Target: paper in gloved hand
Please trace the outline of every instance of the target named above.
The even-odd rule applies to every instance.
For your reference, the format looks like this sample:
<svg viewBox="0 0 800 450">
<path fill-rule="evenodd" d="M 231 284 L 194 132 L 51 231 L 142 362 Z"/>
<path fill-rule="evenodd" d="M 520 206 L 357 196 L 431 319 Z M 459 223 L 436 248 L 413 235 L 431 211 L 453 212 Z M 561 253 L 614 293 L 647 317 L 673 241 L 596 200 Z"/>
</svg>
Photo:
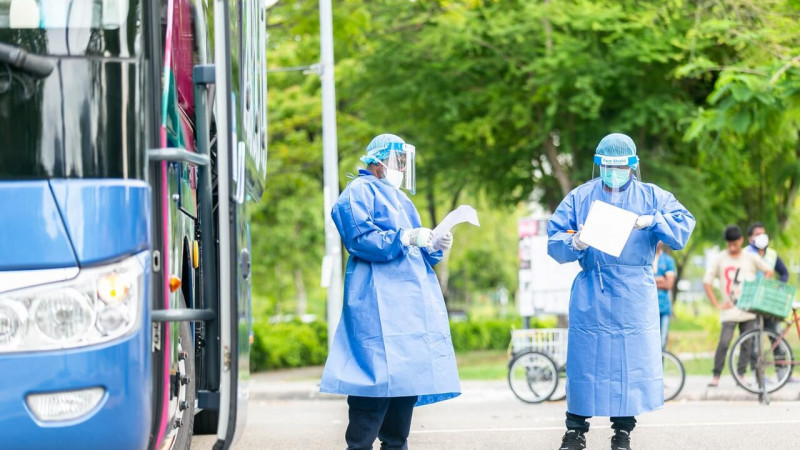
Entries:
<svg viewBox="0 0 800 450">
<path fill-rule="evenodd" d="M 449 213 L 433 231 L 433 242 L 435 242 L 447 233 L 456 225 L 467 222 L 479 227 L 480 225 L 476 210 L 472 207 L 468 205 L 460 205 L 459 207 Z"/>
<path fill-rule="evenodd" d="M 638 215 L 634 213 L 595 199 L 591 205 L 590 210 L 580 236 L 582 242 L 614 257 L 619 257 L 632 231 Z"/>
</svg>

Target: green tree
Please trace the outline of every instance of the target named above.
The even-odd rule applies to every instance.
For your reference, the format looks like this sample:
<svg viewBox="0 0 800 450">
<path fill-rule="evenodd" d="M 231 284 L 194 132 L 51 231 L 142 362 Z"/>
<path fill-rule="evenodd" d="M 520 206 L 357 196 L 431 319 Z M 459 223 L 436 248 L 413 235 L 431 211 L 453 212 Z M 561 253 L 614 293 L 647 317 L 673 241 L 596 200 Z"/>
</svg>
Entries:
<svg viewBox="0 0 800 450">
<path fill-rule="evenodd" d="M 501 228 L 514 237 L 515 215 L 507 209 L 533 197 L 552 211 L 568 191 L 591 177 L 593 148 L 605 134 L 616 131 L 631 134 L 640 150 L 643 178 L 672 192 L 698 219 L 698 228 L 689 250 L 676 254 L 680 271 L 694 249 L 717 238 L 725 223 L 761 220 L 777 230 L 787 226 L 798 188 L 798 68 L 800 44 L 798 1 L 788 0 L 643 0 L 464 0 L 384 0 L 366 3 L 347 0 L 335 3 L 334 14 L 340 164 L 342 188 L 371 137 L 384 131 L 399 134 L 418 147 L 418 195 L 412 199 L 432 226 L 455 205 L 486 196 L 488 202 L 481 215 L 507 214 Z M 254 238 L 266 257 L 257 293 L 275 300 L 273 305 L 292 304 L 298 296 L 297 272 L 315 304 L 323 305 L 324 293 L 317 286 L 322 247 L 321 156 L 318 78 L 296 73 L 270 73 L 270 157 L 268 193 L 256 214 Z M 513 281 L 516 245 L 488 245 L 491 239 L 462 240 L 458 229 L 453 253 L 438 270 L 446 291 L 452 281 L 456 297 L 473 288 Z M 300 66 L 318 61 L 319 47 L 316 0 L 280 1 L 270 16 L 270 67 Z M 480 261 L 503 254 L 490 271 L 480 271 Z"/>
<path fill-rule="evenodd" d="M 698 109 L 686 135 L 687 140 L 698 144 L 699 164 L 708 175 L 704 179 L 715 199 L 707 221 L 717 233 L 725 223 L 758 220 L 779 231 L 786 227 L 800 182 L 800 147 L 798 143 L 800 95 L 800 72 L 797 67 L 800 57 L 800 40 L 797 21 L 800 11 L 796 2 L 772 1 L 758 3 L 739 0 L 697 11 L 698 25 L 692 30 L 698 40 L 709 47 L 713 41 L 726 52 L 715 51 L 717 58 L 697 56 L 677 71 L 702 76 L 711 73 L 720 73 L 705 106 Z"/>
<path fill-rule="evenodd" d="M 423 190 L 445 193 L 459 192 L 465 185 L 487 193 L 500 202 L 513 204 L 533 194 L 552 210 L 569 189 L 589 178 L 592 149 L 604 134 L 617 130 L 633 136 L 641 152 L 644 178 L 672 191 L 698 218 L 698 232 L 690 247 L 717 237 L 725 222 L 761 219 L 770 224 L 784 225 L 797 190 L 796 73 L 798 32 L 796 2 L 706 1 L 500 1 L 393 3 L 399 11 L 384 21 L 366 54 L 354 85 L 372 87 L 356 106 L 375 122 L 407 133 L 421 149 Z M 692 251 L 677 255 L 681 266 Z"/>
</svg>

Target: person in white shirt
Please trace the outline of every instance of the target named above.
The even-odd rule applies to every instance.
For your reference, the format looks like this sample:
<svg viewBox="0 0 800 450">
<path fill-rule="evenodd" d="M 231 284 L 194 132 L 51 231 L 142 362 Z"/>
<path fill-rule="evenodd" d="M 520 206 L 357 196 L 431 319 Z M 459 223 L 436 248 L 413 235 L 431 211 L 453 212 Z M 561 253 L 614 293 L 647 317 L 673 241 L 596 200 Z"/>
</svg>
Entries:
<svg viewBox="0 0 800 450">
<path fill-rule="evenodd" d="M 740 335 L 754 327 L 756 323 L 754 314 L 739 309 L 734 305 L 741 292 L 741 286 L 744 281 L 754 281 L 759 271 L 763 272 L 767 277 L 771 277 L 773 273 L 772 267 L 756 254 L 742 251 L 743 237 L 739 226 L 732 225 L 727 227 L 724 232 L 724 237 L 727 243 L 727 249 L 718 254 L 707 269 L 704 279 L 704 286 L 706 294 L 713 305 L 720 310 L 721 333 L 714 360 L 713 378 L 708 386 L 717 387 L 723 369 L 726 355 L 735 330 L 738 323 Z M 719 279 L 722 301 L 718 300 L 712 285 L 715 279 Z M 746 369 L 746 360 L 742 357 L 740 366 L 736 369 L 742 374 Z"/>
</svg>

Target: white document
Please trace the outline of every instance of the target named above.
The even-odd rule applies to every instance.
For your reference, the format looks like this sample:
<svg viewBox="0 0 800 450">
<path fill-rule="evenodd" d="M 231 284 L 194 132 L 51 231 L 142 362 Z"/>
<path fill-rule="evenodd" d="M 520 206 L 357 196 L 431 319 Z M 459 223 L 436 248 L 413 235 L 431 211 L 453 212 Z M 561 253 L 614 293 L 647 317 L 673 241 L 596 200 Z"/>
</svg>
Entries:
<svg viewBox="0 0 800 450">
<path fill-rule="evenodd" d="M 466 222 L 479 227 L 480 226 L 476 210 L 472 207 L 468 205 L 460 205 L 460 206 L 448 214 L 433 231 L 433 240 L 434 242 L 443 236 L 448 232 L 456 225 Z"/>
<path fill-rule="evenodd" d="M 581 241 L 603 252 L 615 257 L 619 257 L 632 231 L 638 216 L 637 214 L 617 207 L 596 199 L 592 204 L 586 221 L 580 235 Z"/>
</svg>

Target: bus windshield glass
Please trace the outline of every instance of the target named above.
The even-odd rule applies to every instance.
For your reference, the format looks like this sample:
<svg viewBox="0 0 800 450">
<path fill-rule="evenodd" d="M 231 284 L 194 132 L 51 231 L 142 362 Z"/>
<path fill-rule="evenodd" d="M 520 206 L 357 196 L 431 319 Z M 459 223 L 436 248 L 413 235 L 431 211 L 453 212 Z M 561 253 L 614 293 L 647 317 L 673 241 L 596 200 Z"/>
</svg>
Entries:
<svg viewBox="0 0 800 450">
<path fill-rule="evenodd" d="M 21 46 L 30 52 L 52 55 L 77 56 L 87 55 L 100 56 L 129 57 L 138 53 L 139 20 L 137 20 L 138 0 L 0 0 L 0 42 Z"/>
</svg>

